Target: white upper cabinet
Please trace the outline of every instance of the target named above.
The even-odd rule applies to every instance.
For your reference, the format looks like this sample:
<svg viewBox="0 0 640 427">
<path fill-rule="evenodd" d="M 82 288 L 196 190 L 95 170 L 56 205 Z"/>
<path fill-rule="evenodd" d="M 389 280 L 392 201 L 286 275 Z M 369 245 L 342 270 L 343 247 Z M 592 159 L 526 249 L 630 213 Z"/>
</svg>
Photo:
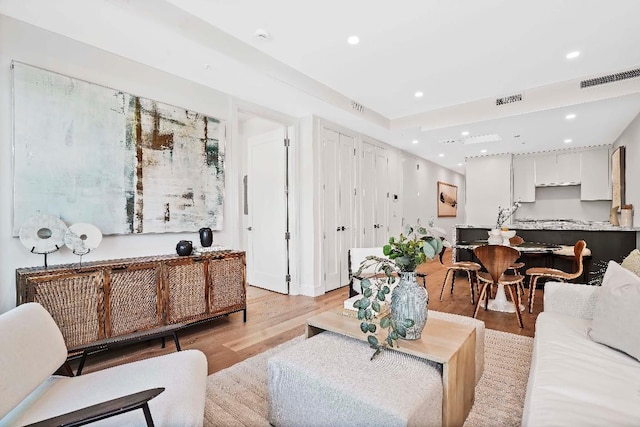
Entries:
<svg viewBox="0 0 640 427">
<path fill-rule="evenodd" d="M 577 152 L 573 152 L 567 153 L 558 154 L 556 159 L 557 173 L 557 184 L 561 185 L 566 184 L 579 184 L 581 181 L 581 153 Z"/>
<path fill-rule="evenodd" d="M 610 156 L 610 152 L 609 148 L 591 150 L 582 152 L 582 165 L 581 188 L 581 200 L 611 200 L 612 196 L 611 191 Z"/>
<path fill-rule="evenodd" d="M 530 202 L 535 202 L 535 164 L 534 157 L 520 155 L 513 158 L 513 201 Z"/>
<path fill-rule="evenodd" d="M 580 184 L 581 176 L 581 152 L 570 152 L 572 153 L 550 154 L 540 155 L 535 157 L 535 186 L 541 186 L 575 185 Z"/>
</svg>

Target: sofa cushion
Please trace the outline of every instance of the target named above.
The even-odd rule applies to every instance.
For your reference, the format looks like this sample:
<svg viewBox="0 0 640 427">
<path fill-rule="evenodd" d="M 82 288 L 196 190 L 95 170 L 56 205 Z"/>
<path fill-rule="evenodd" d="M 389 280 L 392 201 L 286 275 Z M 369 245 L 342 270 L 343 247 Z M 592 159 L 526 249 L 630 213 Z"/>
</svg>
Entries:
<svg viewBox="0 0 640 427">
<path fill-rule="evenodd" d="M 640 250 L 636 249 L 632 250 L 627 257 L 626 256 L 620 265 L 625 268 L 639 276 L 640 276 Z"/>
<path fill-rule="evenodd" d="M 595 341 L 624 352 L 640 360 L 640 301 L 640 278 L 614 261 L 610 261 L 604 276 L 601 291 L 594 312 L 592 328 L 588 335 Z"/>
<path fill-rule="evenodd" d="M 207 371 L 207 361 L 205 355 L 197 350 L 185 350 L 148 359 L 138 361 L 75 377 L 51 376 L 4 418 L 0 422 L 1 426 L 21 426 L 122 396 L 151 388 L 164 387 L 167 389 L 148 403 L 155 426 L 199 426 L 203 424 Z M 145 425 L 144 415 L 140 409 L 95 422 L 91 426 L 136 426 Z"/>
<path fill-rule="evenodd" d="M 639 390 L 640 378 L 640 363 L 632 358 L 593 341 L 586 336 L 592 321 L 546 311 L 538 315 L 531 367 L 523 414 L 523 426 L 623 426 L 640 425 L 640 394 Z"/>
<path fill-rule="evenodd" d="M 3 348 L 0 357 L 0 420 L 60 367 L 66 361 L 67 351 L 61 332 L 52 317 L 39 303 L 27 303 L 5 313 L 0 316 L 0 342 Z"/>
</svg>

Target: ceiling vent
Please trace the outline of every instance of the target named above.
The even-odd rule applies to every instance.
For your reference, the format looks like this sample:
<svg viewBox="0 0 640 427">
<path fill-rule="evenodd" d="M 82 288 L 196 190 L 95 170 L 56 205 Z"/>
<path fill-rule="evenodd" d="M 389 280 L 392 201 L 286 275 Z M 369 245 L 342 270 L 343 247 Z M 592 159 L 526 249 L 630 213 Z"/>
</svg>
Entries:
<svg viewBox="0 0 640 427">
<path fill-rule="evenodd" d="M 456 140 L 452 139 L 447 139 L 439 141 L 438 142 L 438 143 L 443 144 L 452 144 L 456 142 Z"/>
<path fill-rule="evenodd" d="M 580 87 L 585 88 L 605 84 L 627 79 L 639 77 L 640 75 L 640 69 L 634 69 L 627 71 L 613 74 L 597 77 L 592 79 L 584 80 L 580 82 Z"/>
<path fill-rule="evenodd" d="M 523 100 L 523 95 L 521 92 L 520 94 L 516 94 L 504 97 L 498 98 L 496 100 L 496 106 L 504 105 L 516 102 L 519 102 Z"/>
<path fill-rule="evenodd" d="M 463 144 L 488 143 L 491 142 L 498 142 L 502 141 L 501 135 L 495 134 L 485 134 L 487 135 L 470 136 L 462 139 Z"/>
</svg>

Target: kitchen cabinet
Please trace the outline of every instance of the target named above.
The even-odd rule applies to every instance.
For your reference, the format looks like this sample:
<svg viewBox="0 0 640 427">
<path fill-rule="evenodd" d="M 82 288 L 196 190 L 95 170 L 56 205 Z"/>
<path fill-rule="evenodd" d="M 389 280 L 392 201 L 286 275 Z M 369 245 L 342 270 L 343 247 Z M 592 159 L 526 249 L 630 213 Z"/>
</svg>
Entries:
<svg viewBox="0 0 640 427">
<path fill-rule="evenodd" d="M 513 158 L 513 201 L 530 202 L 535 202 L 535 158 L 531 156 L 524 156 L 520 155 Z"/>
<path fill-rule="evenodd" d="M 612 196 L 611 192 L 610 155 L 610 151 L 608 147 L 607 148 L 591 150 L 582 152 L 581 196 L 581 200 L 585 201 L 594 200 L 611 200 Z"/>
<path fill-rule="evenodd" d="M 535 186 L 541 186 L 575 185 L 580 184 L 581 174 L 581 152 L 570 152 L 572 153 L 550 154 L 539 155 L 535 157 Z"/>
</svg>

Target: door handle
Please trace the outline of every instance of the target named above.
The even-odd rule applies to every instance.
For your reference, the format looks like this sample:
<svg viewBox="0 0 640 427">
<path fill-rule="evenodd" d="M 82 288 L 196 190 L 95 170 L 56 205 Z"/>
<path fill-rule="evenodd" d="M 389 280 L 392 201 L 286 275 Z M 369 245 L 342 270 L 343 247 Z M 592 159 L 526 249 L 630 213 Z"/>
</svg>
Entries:
<svg viewBox="0 0 640 427">
<path fill-rule="evenodd" d="M 247 228 L 248 231 L 252 231 L 252 227 L 250 226 L 248 227 Z"/>
<path fill-rule="evenodd" d="M 345 225 L 344 227 L 343 225 L 341 228 L 341 231 L 345 231 L 346 229 Z"/>
<path fill-rule="evenodd" d="M 337 231 L 341 231 L 341 227 L 339 225 L 336 230 Z"/>
</svg>

